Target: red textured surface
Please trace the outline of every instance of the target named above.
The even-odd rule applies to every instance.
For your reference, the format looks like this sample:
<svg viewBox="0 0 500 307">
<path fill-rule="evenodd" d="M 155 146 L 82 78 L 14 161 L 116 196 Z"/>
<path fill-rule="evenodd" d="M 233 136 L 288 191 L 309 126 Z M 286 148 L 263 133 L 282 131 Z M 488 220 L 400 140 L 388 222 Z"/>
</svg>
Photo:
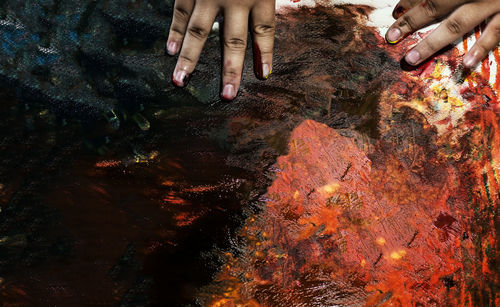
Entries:
<svg viewBox="0 0 500 307">
<path fill-rule="evenodd" d="M 456 63 L 457 53 L 454 49 L 408 73 L 401 73 L 401 80 L 384 93 L 378 104 L 381 117 L 378 123 L 381 137 L 373 143 L 358 135 L 343 136 L 337 130 L 308 119 L 294 129 L 289 139 L 288 154 L 280 157 L 276 164 L 276 178 L 267 191 L 264 211 L 248 220 L 241 233 L 246 249 L 242 255 L 227 254 L 227 266 L 218 276 L 216 289 L 208 287 L 203 293 L 212 306 L 329 306 L 333 305 L 398 306 L 432 305 L 439 306 L 486 306 L 498 305 L 496 260 L 499 192 L 498 166 L 500 154 L 499 109 L 496 93 L 498 89 L 489 85 L 489 68 L 480 73 L 462 72 Z M 441 88 L 437 95 L 435 82 L 442 79 L 440 65 L 446 65 L 452 69 L 452 78 L 464 73 L 459 98 L 454 97 L 447 88 Z M 450 107 L 449 115 L 438 121 L 442 106 Z M 403 45 L 389 52 L 395 57 L 406 49 Z M 456 111 L 466 107 L 467 111 L 458 120 Z M 470 104 L 464 107 L 459 100 L 465 100 Z"/>
<path fill-rule="evenodd" d="M 469 165 L 477 174 L 461 170 L 435 156 L 426 160 L 420 148 L 410 149 L 415 152 L 414 168 L 407 168 L 397 155 L 377 152 L 374 164 L 354 143 L 352 139 L 344 137 L 325 125 L 312 121 L 306 121 L 295 129 L 291 137 L 289 154 L 278 159 L 277 166 L 279 170 L 273 183 L 269 189 L 266 210 L 259 216 L 250 220 L 242 234 L 248 238 L 251 251 L 234 263 L 221 279 L 232 279 L 236 276 L 245 276 L 247 281 L 236 286 L 232 284 L 228 287 L 241 290 L 224 294 L 234 299 L 223 298 L 213 305 L 230 305 L 234 302 L 278 306 L 357 304 L 377 305 L 381 303 L 407 306 L 416 304 L 459 305 L 469 301 L 467 282 L 470 282 L 471 266 L 481 261 L 472 241 L 481 240 L 495 242 L 495 237 L 481 238 L 471 223 L 471 201 L 464 180 L 481 181 L 481 163 Z M 489 195 L 497 203 L 498 184 L 487 174 L 491 183 Z M 475 274 L 493 276 L 485 258 L 482 271 Z M 473 201 L 488 206 L 483 192 Z M 475 280 L 479 284 L 486 280 Z"/>
</svg>

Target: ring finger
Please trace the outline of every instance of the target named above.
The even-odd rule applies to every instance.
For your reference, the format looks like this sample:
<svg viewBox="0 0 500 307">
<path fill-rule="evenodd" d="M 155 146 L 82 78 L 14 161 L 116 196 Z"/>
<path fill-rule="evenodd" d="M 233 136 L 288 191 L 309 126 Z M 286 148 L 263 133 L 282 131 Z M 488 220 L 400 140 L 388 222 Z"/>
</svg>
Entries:
<svg viewBox="0 0 500 307">
<path fill-rule="evenodd" d="M 248 24 L 249 13 L 248 9 L 240 7 L 236 7 L 234 8 L 228 8 L 224 13 L 224 52 L 222 84 L 223 88 L 221 95 L 225 100 L 233 100 L 236 96 L 240 85 L 246 48 L 247 44 Z"/>
</svg>

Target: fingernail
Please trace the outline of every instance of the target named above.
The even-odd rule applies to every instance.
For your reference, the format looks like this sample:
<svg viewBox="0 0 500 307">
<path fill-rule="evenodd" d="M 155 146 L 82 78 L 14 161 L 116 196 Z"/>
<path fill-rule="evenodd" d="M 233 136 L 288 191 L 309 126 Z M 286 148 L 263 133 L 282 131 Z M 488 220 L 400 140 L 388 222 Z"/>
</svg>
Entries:
<svg viewBox="0 0 500 307">
<path fill-rule="evenodd" d="M 262 78 L 267 79 L 268 79 L 270 75 L 272 72 L 272 66 L 271 66 L 268 64 L 262 64 Z"/>
<path fill-rule="evenodd" d="M 175 55 L 177 53 L 178 49 L 178 44 L 176 42 L 172 41 L 167 43 L 167 53 L 170 55 Z"/>
<path fill-rule="evenodd" d="M 231 100 L 235 98 L 236 94 L 234 86 L 232 84 L 228 84 L 224 86 L 222 93 L 222 98 L 224 98 L 226 100 Z"/>
<path fill-rule="evenodd" d="M 468 68 L 472 68 L 476 66 L 477 66 L 480 61 L 479 56 L 479 52 L 476 50 L 472 51 L 474 52 L 469 51 L 464 57 L 463 60 L 463 64 Z"/>
<path fill-rule="evenodd" d="M 175 85 L 179 87 L 182 87 L 186 85 L 187 81 L 188 74 L 187 73 L 185 70 L 178 70 L 174 72 L 172 80 Z"/>
<path fill-rule="evenodd" d="M 391 44 L 393 44 L 397 43 L 400 39 L 402 35 L 402 33 L 400 29 L 398 28 L 390 28 L 387 34 L 387 41 Z"/>
<path fill-rule="evenodd" d="M 419 60 L 420 61 L 421 57 L 420 53 L 417 50 L 413 49 L 410 52 L 409 51 L 405 57 L 406 60 L 409 64 L 414 65 L 418 64 Z"/>
</svg>

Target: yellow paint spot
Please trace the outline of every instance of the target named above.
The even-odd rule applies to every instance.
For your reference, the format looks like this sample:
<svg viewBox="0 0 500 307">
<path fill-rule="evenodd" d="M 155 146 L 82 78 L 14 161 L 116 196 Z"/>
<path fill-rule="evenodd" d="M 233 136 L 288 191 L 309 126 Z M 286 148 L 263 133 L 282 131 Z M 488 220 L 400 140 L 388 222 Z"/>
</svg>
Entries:
<svg viewBox="0 0 500 307">
<path fill-rule="evenodd" d="M 319 188 L 318 191 L 323 194 L 325 194 L 322 196 L 328 197 L 337 192 L 340 186 L 338 183 L 330 183 Z"/>
<path fill-rule="evenodd" d="M 445 65 L 444 66 L 442 62 L 437 62 L 435 66 L 435 68 L 432 74 L 431 73 L 431 78 L 436 79 L 440 79 L 444 71 Z"/>
<path fill-rule="evenodd" d="M 295 200 L 300 196 L 300 192 L 297 190 L 297 192 L 296 190 L 294 194 L 293 197 Z"/>
<path fill-rule="evenodd" d="M 390 254 L 390 257 L 394 260 L 398 260 L 402 258 L 406 255 L 406 251 L 401 249 L 402 250 L 394 251 Z"/>
<path fill-rule="evenodd" d="M 366 261 L 367 260 L 363 259 L 361 261 L 361 266 L 364 267 L 365 267 L 366 263 Z"/>
<path fill-rule="evenodd" d="M 376 243 L 382 246 L 385 245 L 386 241 L 385 238 L 381 237 L 379 237 L 376 239 Z"/>
<path fill-rule="evenodd" d="M 448 98 L 448 102 L 452 105 L 458 107 L 464 106 L 463 105 L 463 104 L 461 100 L 455 97 L 451 96 L 449 97 Z"/>
</svg>

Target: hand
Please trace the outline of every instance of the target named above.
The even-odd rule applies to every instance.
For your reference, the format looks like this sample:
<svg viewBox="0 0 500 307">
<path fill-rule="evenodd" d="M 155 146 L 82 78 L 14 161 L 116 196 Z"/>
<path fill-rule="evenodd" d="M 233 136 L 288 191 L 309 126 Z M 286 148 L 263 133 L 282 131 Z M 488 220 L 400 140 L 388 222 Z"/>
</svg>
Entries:
<svg viewBox="0 0 500 307">
<path fill-rule="evenodd" d="M 491 18 L 486 28 L 476 43 L 463 58 L 464 67 L 471 68 L 477 65 L 492 50 L 497 47 L 500 40 L 500 0 L 401 0 L 394 10 L 393 15 L 397 20 L 389 29 L 386 35 L 386 40 L 394 45 L 407 35 L 443 17 L 447 16 L 441 24 L 427 37 L 405 55 L 405 61 L 412 65 L 418 65 L 432 55 L 464 35 L 486 19 Z"/>
<path fill-rule="evenodd" d="M 275 27 L 275 0 L 175 0 L 174 12 L 167 45 L 167 52 L 171 55 L 177 54 L 180 48 L 180 54 L 172 77 L 174 84 L 181 87 L 186 85 L 189 76 L 194 70 L 205 42 L 212 28 L 216 16 L 221 10 L 224 15 L 223 44 L 224 48 L 223 53 L 222 91 L 221 98 L 232 101 L 236 96 L 240 85 L 247 42 L 248 22 L 250 15 L 254 46 L 254 60 L 256 72 L 259 78 L 267 79 L 272 70 L 272 61 Z"/>
</svg>

